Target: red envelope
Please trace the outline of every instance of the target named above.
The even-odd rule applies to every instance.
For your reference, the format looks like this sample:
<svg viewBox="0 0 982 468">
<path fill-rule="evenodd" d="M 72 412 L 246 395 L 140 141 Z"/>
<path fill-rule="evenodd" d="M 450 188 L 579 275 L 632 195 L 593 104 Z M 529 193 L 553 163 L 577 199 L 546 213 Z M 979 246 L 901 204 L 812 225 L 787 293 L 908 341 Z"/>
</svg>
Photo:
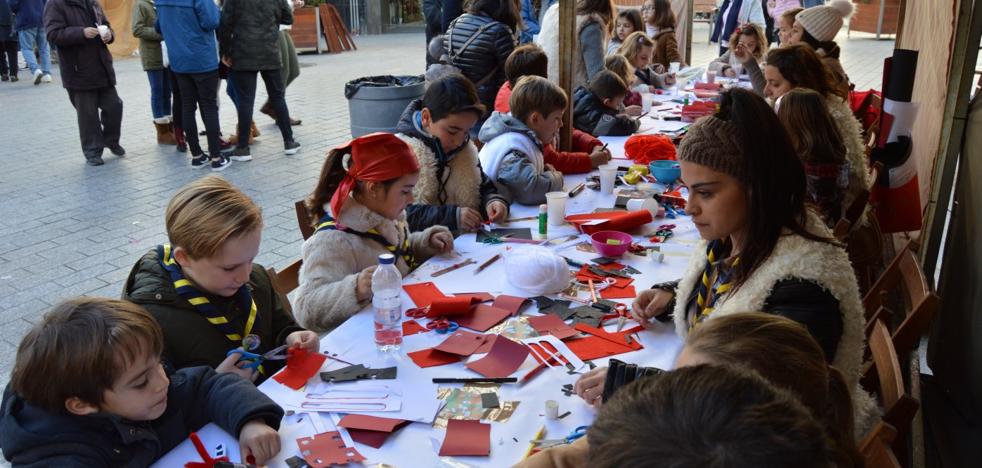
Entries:
<svg viewBox="0 0 982 468">
<path fill-rule="evenodd" d="M 588 234 L 592 234 L 599 231 L 610 230 L 626 232 L 652 222 L 653 219 L 650 211 L 644 209 L 630 212 L 613 212 L 591 213 L 566 216 L 566 221 L 574 225 L 581 231 Z M 602 220 L 602 222 L 592 223 L 598 220 Z"/>
<path fill-rule="evenodd" d="M 429 331 L 415 320 L 408 320 L 402 323 L 403 336 L 408 336 Z"/>
<path fill-rule="evenodd" d="M 439 451 L 439 456 L 488 456 L 490 452 L 490 434 L 491 428 L 490 424 L 482 423 L 478 420 L 460 420 L 452 419 L 448 421 L 445 439 Z"/>
<path fill-rule="evenodd" d="M 455 296 L 451 297 L 444 297 L 433 300 L 426 317 L 432 318 L 442 316 L 465 314 L 471 311 L 471 305 L 481 302 L 476 298 L 465 296 Z"/>
<path fill-rule="evenodd" d="M 424 368 L 445 365 L 459 362 L 461 358 L 457 355 L 444 352 L 431 348 L 421 350 L 407 353 L 407 354 L 419 367 Z"/>
<path fill-rule="evenodd" d="M 309 379 L 319 371 L 323 363 L 327 359 L 325 355 L 318 353 L 311 353 L 304 349 L 300 348 L 291 348 L 287 350 L 288 357 L 286 367 L 273 376 L 275 380 L 297 391 L 306 384 Z"/>
<path fill-rule="evenodd" d="M 494 307 L 506 310 L 512 315 L 516 315 L 523 306 L 525 304 L 530 300 L 525 298 L 507 295 L 499 295 L 494 301 L 492 305 Z"/>
<path fill-rule="evenodd" d="M 404 426 L 410 423 L 410 421 L 356 414 L 348 414 L 339 421 L 338 426 L 346 428 L 350 436 L 355 442 L 377 448 L 381 447 L 386 439 L 395 431 Z"/>
<path fill-rule="evenodd" d="M 474 293 L 455 293 L 454 296 L 457 297 L 470 297 L 478 299 L 478 302 L 488 302 L 494 300 L 494 296 L 486 292 L 476 292 Z"/>
<path fill-rule="evenodd" d="M 331 431 L 308 437 L 296 439 L 301 455 L 312 468 L 324 468 L 335 465 L 343 465 L 349 463 L 359 462 L 365 459 L 356 449 L 346 446 L 338 431 Z"/>
<path fill-rule="evenodd" d="M 624 288 L 614 287 L 607 287 L 600 292 L 600 296 L 605 299 L 624 299 L 635 298 L 637 295 L 634 285 L 630 285 Z"/>
<path fill-rule="evenodd" d="M 567 324 L 555 314 L 548 314 L 541 316 L 528 316 L 528 323 L 541 335 L 547 334 L 552 335 L 561 340 L 577 335 L 578 333 L 575 329 Z"/>
<path fill-rule="evenodd" d="M 502 309 L 484 304 L 479 304 L 473 308 L 473 315 L 455 317 L 454 319 L 460 326 L 483 332 L 493 327 L 511 315 L 508 310 Z"/>
<path fill-rule="evenodd" d="M 470 332 L 463 330 L 458 330 L 453 333 L 444 341 L 439 345 L 432 349 L 460 356 L 468 356 L 474 353 L 483 343 L 487 339 L 486 335 Z"/>
<path fill-rule="evenodd" d="M 488 378 L 500 378 L 507 377 L 518 369 L 525 360 L 530 351 L 526 346 L 499 335 L 486 356 L 470 363 L 466 364 L 467 367 Z"/>
<path fill-rule="evenodd" d="M 446 297 L 432 282 L 425 282 L 414 284 L 404 285 L 403 288 L 414 302 L 417 307 L 429 307 L 434 300 Z"/>
</svg>

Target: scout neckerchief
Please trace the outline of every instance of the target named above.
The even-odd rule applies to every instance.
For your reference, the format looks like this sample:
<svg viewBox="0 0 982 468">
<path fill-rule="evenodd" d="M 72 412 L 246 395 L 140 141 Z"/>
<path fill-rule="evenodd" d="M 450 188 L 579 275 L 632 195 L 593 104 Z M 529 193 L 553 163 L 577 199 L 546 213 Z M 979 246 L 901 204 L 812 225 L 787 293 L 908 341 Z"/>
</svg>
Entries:
<svg viewBox="0 0 982 468">
<path fill-rule="evenodd" d="M 401 223 L 402 233 L 403 238 L 402 245 L 397 247 L 388 241 L 377 229 L 373 228 L 365 232 L 353 230 L 345 226 L 339 226 L 335 219 L 326 213 L 318 222 L 315 232 L 327 230 L 336 230 L 353 234 L 366 239 L 372 240 L 381 245 L 387 250 L 392 253 L 398 258 L 401 257 L 410 269 L 415 269 L 418 265 L 410 250 L 409 237 L 408 229 L 405 223 Z"/>
<path fill-rule="evenodd" d="M 690 330 L 710 316 L 714 310 L 715 304 L 719 297 L 732 289 L 733 284 L 731 278 L 734 267 L 739 263 L 739 257 L 735 258 L 728 266 L 723 265 L 725 261 L 716 261 L 720 256 L 724 246 L 723 241 L 716 240 L 710 242 L 707 247 L 707 259 L 697 291 L 697 313 L 690 323 Z"/>
<path fill-rule="evenodd" d="M 240 333 L 224 314 L 219 311 L 203 293 L 199 290 L 184 276 L 181 268 L 174 258 L 171 244 L 157 245 L 157 252 L 160 263 L 170 275 L 177 293 L 191 304 L 213 325 L 237 346 L 241 345 L 247 350 L 255 350 L 259 344 L 252 333 L 258 318 L 257 308 L 247 285 L 241 286 L 233 297 L 237 307 L 241 310 L 249 310 L 244 332 Z"/>
</svg>

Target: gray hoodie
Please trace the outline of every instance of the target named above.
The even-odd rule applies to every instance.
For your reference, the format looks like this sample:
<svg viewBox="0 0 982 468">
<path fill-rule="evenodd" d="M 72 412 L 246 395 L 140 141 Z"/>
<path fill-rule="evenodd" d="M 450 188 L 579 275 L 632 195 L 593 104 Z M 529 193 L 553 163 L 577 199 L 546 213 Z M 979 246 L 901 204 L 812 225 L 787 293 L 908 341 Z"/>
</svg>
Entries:
<svg viewBox="0 0 982 468">
<path fill-rule="evenodd" d="M 486 174 L 493 180 L 499 193 L 509 201 L 527 205 L 537 205 L 545 202 L 545 196 L 547 192 L 563 190 L 563 178 L 560 172 L 546 169 L 542 150 L 543 145 L 532 130 L 519 120 L 506 113 L 494 112 L 486 121 L 480 130 L 479 137 L 484 144 L 479 154 L 479 158 Z"/>
</svg>

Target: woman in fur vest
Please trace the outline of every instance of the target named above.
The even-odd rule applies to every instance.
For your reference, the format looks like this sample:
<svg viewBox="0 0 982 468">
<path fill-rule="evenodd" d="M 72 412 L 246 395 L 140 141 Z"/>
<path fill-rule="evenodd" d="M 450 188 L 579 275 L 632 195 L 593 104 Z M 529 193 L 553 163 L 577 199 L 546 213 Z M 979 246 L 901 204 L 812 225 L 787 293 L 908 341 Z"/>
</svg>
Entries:
<svg viewBox="0 0 982 468">
<path fill-rule="evenodd" d="M 575 89 L 580 86 L 584 86 L 598 73 L 604 70 L 604 60 L 611 34 L 615 10 L 610 0 L 577 0 L 575 24 L 577 40 L 573 44 L 573 78 L 571 88 Z M 547 10 L 542 22 L 540 33 L 536 41 L 548 55 L 548 80 L 558 83 L 559 51 L 559 6 L 558 2 Z"/>
</svg>

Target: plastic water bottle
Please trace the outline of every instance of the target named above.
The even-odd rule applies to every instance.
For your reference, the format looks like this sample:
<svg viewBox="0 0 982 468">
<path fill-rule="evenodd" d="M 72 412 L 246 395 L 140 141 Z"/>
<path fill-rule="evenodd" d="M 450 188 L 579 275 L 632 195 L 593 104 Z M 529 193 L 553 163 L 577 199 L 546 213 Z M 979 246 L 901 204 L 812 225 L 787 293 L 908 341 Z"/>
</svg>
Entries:
<svg viewBox="0 0 982 468">
<path fill-rule="evenodd" d="M 395 257 L 392 253 L 378 255 L 379 265 L 372 276 L 372 286 L 374 314 L 374 330 L 375 342 L 379 350 L 385 352 L 398 350 L 402 344 L 401 309 L 401 275 L 395 265 Z"/>
</svg>

